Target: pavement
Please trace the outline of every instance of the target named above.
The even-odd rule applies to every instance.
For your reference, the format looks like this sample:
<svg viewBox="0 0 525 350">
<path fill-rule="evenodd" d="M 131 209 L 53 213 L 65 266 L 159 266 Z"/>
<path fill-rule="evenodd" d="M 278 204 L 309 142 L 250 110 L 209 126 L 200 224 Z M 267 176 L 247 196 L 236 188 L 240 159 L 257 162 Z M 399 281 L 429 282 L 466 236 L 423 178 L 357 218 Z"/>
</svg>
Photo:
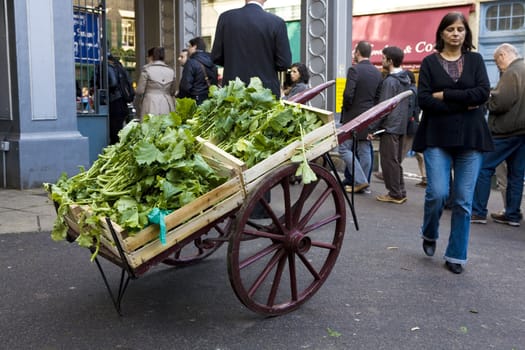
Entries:
<svg viewBox="0 0 525 350">
<path fill-rule="evenodd" d="M 214 254 L 198 264 L 185 268 L 158 265 L 136 280 L 131 281 L 122 304 L 123 316 L 117 315 L 95 264 L 89 262 L 90 252 L 76 244 L 52 241 L 48 235 L 56 215 L 52 204 L 42 189 L 20 191 L 0 189 L 0 273 L 0 330 L 0 349 L 90 349 L 265 350 L 308 350 L 505 349 L 525 350 L 525 306 L 523 302 L 525 287 L 525 224 L 518 228 L 495 223 L 489 219 L 486 225 L 472 225 L 469 248 L 469 261 L 462 275 L 452 274 L 444 268 L 443 258 L 451 218 L 450 211 L 444 211 L 441 223 L 442 235 L 433 258 L 424 255 L 418 233 L 423 215 L 424 189 L 414 185 L 419 181 L 415 158 L 407 158 L 404 163 L 408 201 L 402 205 L 378 202 L 374 197 L 385 192 L 384 184 L 373 177 L 369 194 L 355 195 L 355 207 L 360 230 L 355 229 L 348 205 L 344 244 L 330 277 L 316 295 L 294 312 L 277 317 L 262 317 L 243 307 L 230 287 L 225 262 L 230 261 L 230 247 L 227 243 Z M 103 258 L 99 260 L 115 293 L 121 276 L 121 270 Z M 492 190 L 488 208 L 490 212 L 501 209 L 501 194 Z"/>
<path fill-rule="evenodd" d="M 25 233 L 34 232 L 51 231 L 56 217 L 56 213 L 54 207 L 45 190 L 41 188 L 24 190 L 6 189 L 0 189 L 0 234 L 11 233 Z"/>
<path fill-rule="evenodd" d="M 22 233 L 51 231 L 56 217 L 56 212 L 52 202 L 43 188 L 30 189 L 26 190 L 6 189 L 0 188 L 0 234 L 11 233 Z M 418 174 L 417 162 L 414 157 L 407 157 L 403 163 L 405 178 L 419 182 L 421 178 Z M 372 183 L 378 180 L 373 178 Z M 409 191 L 412 186 L 407 186 Z M 336 160 L 336 166 L 340 166 Z M 502 200 L 499 196 L 497 200 Z M 490 196 L 492 198 L 497 196 Z"/>
</svg>

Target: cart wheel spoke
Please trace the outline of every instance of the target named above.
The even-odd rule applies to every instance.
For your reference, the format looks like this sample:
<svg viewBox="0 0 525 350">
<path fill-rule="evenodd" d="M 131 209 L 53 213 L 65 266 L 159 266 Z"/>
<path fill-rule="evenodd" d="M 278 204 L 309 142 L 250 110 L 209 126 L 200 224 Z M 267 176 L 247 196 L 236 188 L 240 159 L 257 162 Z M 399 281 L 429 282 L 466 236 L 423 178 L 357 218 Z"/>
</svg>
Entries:
<svg viewBox="0 0 525 350">
<path fill-rule="evenodd" d="M 304 227 L 303 231 L 305 234 L 309 234 L 308 233 L 316 230 L 322 228 L 322 227 L 340 219 L 340 215 L 337 214 L 320 220 L 312 224 L 305 227 Z"/>
<path fill-rule="evenodd" d="M 282 234 L 278 234 L 261 230 L 244 230 L 243 234 L 245 235 L 262 238 L 266 238 L 277 241 L 282 241 L 286 238 Z"/>
<path fill-rule="evenodd" d="M 310 197 L 316 187 L 318 182 L 316 180 L 315 182 L 308 184 L 303 187 L 299 197 L 296 201 L 292 207 L 286 207 L 290 209 L 290 213 L 293 213 L 293 222 L 290 222 L 290 224 L 295 225 L 300 220 L 305 201 Z"/>
<path fill-rule="evenodd" d="M 229 232 L 233 217 L 227 216 L 221 221 L 219 221 L 202 230 L 202 235 L 184 245 L 174 253 L 172 257 L 163 260 L 163 263 L 168 265 L 180 267 L 191 265 L 200 261 L 211 255 L 221 247 L 225 238 Z"/>
<path fill-rule="evenodd" d="M 267 247 L 259 251 L 245 259 L 239 263 L 239 269 L 243 269 L 250 265 L 254 263 L 271 253 L 279 249 L 282 246 L 279 244 L 274 244 L 272 245 Z"/>
<path fill-rule="evenodd" d="M 298 225 L 300 228 L 304 228 L 305 225 L 310 221 L 314 214 L 315 214 L 319 211 L 321 207 L 325 202 L 330 194 L 332 193 L 333 189 L 331 188 L 326 188 L 326 189 L 311 208 L 307 211 L 307 213 L 303 216 Z"/>
<path fill-rule="evenodd" d="M 276 296 L 280 285 L 281 279 L 282 274 L 285 267 L 286 261 L 286 256 L 282 255 L 279 261 L 274 277 L 271 290 L 270 291 L 267 301 L 267 305 L 274 305 Z"/>
<path fill-rule="evenodd" d="M 310 272 L 315 279 L 316 280 L 320 280 L 321 278 L 321 276 L 319 274 L 306 258 L 302 254 L 298 254 L 302 262 Z"/>
<path fill-rule="evenodd" d="M 293 210 L 291 210 L 292 206 L 291 201 L 290 189 L 290 185 L 291 177 L 283 177 L 282 181 L 280 183 L 282 187 L 283 193 L 283 200 L 285 211 L 285 218 L 284 216 L 285 223 L 288 227 L 293 224 L 295 218 L 293 215 Z"/>
<path fill-rule="evenodd" d="M 289 261 L 290 284 L 291 294 L 291 300 L 296 301 L 298 300 L 297 275 L 296 277 L 295 253 L 294 255 L 293 253 L 288 255 Z"/>
<path fill-rule="evenodd" d="M 341 248 L 345 230 L 346 212 L 344 197 L 339 184 L 330 172 L 317 164 L 310 165 L 319 180 L 309 184 L 290 185 L 289 181 L 297 168 L 297 164 L 288 164 L 273 170 L 262 179 L 255 190 L 250 192 L 243 205 L 238 211 L 231 230 L 228 251 L 228 271 L 231 285 L 237 296 L 249 309 L 265 315 L 278 315 L 294 310 L 309 299 L 322 286 L 334 265 Z M 251 219 L 252 214 L 257 207 L 262 207 L 269 217 L 265 219 Z"/>
<path fill-rule="evenodd" d="M 268 276 L 277 263 L 279 264 L 277 271 L 282 271 L 282 261 L 283 251 L 277 251 L 274 255 L 270 261 L 255 280 L 251 287 L 249 288 L 248 293 L 249 296 L 252 296 L 261 285 Z"/>
</svg>

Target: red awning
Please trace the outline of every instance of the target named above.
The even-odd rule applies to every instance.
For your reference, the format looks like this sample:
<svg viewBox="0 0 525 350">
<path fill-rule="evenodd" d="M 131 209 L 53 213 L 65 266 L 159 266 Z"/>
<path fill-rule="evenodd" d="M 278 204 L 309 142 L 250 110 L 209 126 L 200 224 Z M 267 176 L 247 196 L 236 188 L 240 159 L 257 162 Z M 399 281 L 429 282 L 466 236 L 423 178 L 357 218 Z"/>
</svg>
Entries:
<svg viewBox="0 0 525 350">
<path fill-rule="evenodd" d="M 437 28 L 443 16 L 450 12 L 454 11 L 463 13 L 468 20 L 473 5 L 462 6 L 413 11 L 361 16 L 354 16 L 352 22 L 352 42 L 353 48 L 360 40 L 368 40 L 373 46 L 373 50 L 371 58 L 371 62 L 375 64 L 381 65 L 382 49 L 387 46 L 396 46 L 402 48 L 405 54 L 403 64 L 420 64 L 423 58 L 433 51 L 433 47 L 435 43 L 435 36 Z"/>
</svg>

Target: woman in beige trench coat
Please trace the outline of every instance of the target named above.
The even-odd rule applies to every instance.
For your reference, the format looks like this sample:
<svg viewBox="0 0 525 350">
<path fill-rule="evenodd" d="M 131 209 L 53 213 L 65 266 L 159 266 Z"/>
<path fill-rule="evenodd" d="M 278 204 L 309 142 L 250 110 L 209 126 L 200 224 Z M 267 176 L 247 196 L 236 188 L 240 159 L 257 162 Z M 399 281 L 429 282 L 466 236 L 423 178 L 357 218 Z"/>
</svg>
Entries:
<svg viewBox="0 0 525 350">
<path fill-rule="evenodd" d="M 175 105 L 174 96 L 176 92 L 176 88 L 175 71 L 164 62 L 165 53 L 163 47 L 154 47 L 148 50 L 148 61 L 150 62 L 143 67 L 137 86 L 136 91 L 135 105 L 140 119 L 147 114 L 155 114 L 153 115 L 166 114 L 175 110 Z"/>
</svg>

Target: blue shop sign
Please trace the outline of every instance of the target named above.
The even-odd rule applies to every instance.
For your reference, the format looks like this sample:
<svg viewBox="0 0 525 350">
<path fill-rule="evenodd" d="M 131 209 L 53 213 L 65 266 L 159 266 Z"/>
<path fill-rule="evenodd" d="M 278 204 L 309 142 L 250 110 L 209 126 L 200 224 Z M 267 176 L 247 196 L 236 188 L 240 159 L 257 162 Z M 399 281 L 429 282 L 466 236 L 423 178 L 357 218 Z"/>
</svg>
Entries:
<svg viewBox="0 0 525 350">
<path fill-rule="evenodd" d="M 99 30 L 99 14 L 75 11 L 73 16 L 74 22 L 74 48 L 75 62 L 80 63 L 98 63 L 100 59 Z"/>
</svg>

